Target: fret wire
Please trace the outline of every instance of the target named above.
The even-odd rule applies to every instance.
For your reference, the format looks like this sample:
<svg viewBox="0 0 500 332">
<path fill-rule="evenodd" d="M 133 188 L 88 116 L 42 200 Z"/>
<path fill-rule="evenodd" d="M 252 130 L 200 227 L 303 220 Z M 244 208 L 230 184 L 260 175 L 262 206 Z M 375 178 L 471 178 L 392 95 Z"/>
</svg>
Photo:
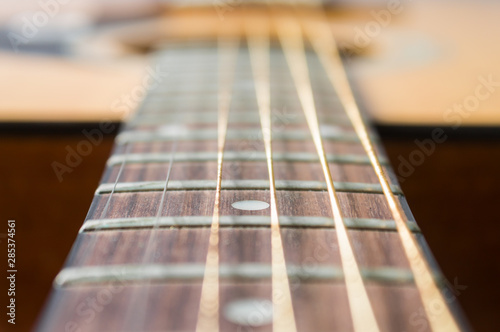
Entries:
<svg viewBox="0 0 500 332">
<path fill-rule="evenodd" d="M 99 219 L 91 219 L 86 221 L 79 230 L 80 233 L 85 232 L 90 232 L 116 230 L 148 229 L 153 227 L 155 223 L 155 217 L 129 217 L 127 218 Z M 335 226 L 332 219 L 328 217 L 294 216 L 280 216 L 279 220 L 281 228 L 319 228 L 330 229 Z M 160 218 L 159 227 L 168 228 L 190 228 L 207 227 L 211 226 L 212 221 L 212 217 L 208 216 L 169 216 Z M 374 230 L 388 232 L 396 231 L 395 221 L 391 220 L 372 218 L 344 218 L 345 225 L 348 229 L 361 230 Z M 256 215 L 247 216 L 221 215 L 219 225 L 221 227 L 239 228 L 246 227 L 257 227 L 270 228 L 269 218 L 265 216 L 254 216 Z M 421 231 L 415 221 L 407 221 L 412 232 L 418 233 Z"/>
<path fill-rule="evenodd" d="M 195 111 L 184 110 L 182 114 L 175 113 L 159 114 L 158 115 L 144 114 L 140 116 L 135 116 L 126 124 L 131 128 L 142 125 L 167 124 L 173 120 L 181 120 L 180 123 L 187 124 L 191 123 L 216 124 L 217 122 L 217 114 L 214 112 L 210 112 L 200 113 L 199 111 L 193 112 Z M 350 126 L 350 122 L 348 118 L 337 115 L 326 115 L 321 118 L 327 124 L 342 127 Z M 233 112 L 235 118 L 238 122 L 245 123 L 259 123 L 258 115 L 256 118 L 254 112 L 243 111 L 238 112 Z M 288 123 L 298 124 L 303 123 L 303 118 L 287 118 Z"/>
<path fill-rule="evenodd" d="M 277 190 L 294 191 L 328 191 L 327 183 L 323 181 L 304 181 L 282 180 L 275 180 L 275 187 Z M 382 188 L 379 183 L 334 182 L 334 186 L 337 192 L 373 194 L 383 194 Z M 216 187 L 216 180 L 197 180 L 177 181 L 171 180 L 168 185 L 168 189 L 172 191 L 214 190 Z M 269 184 L 268 180 L 222 180 L 222 190 L 269 190 Z M 125 182 L 117 184 L 115 192 L 144 192 L 161 191 L 163 187 L 163 181 L 146 181 L 142 182 Z M 97 194 L 108 193 L 112 191 L 113 184 L 103 184 L 99 186 L 96 191 Z M 391 188 L 395 194 L 402 195 L 401 187 L 392 184 Z"/>
<path fill-rule="evenodd" d="M 273 160 L 282 162 L 313 163 L 319 161 L 317 154 L 306 152 L 273 152 Z M 127 156 L 125 163 L 130 164 L 164 163 L 168 161 L 171 157 L 169 153 L 157 152 L 147 153 L 131 154 Z M 363 155 L 339 154 L 327 154 L 326 157 L 328 162 L 339 164 L 358 165 L 371 165 L 369 158 Z M 174 158 L 176 162 L 204 162 L 217 161 L 217 152 L 188 152 L 182 153 L 180 152 L 175 154 Z M 258 162 L 266 160 L 265 153 L 256 152 L 251 155 L 246 151 L 225 151 L 224 156 L 225 160 L 249 162 Z M 123 154 L 116 154 L 108 159 L 107 166 L 113 166 L 121 165 L 125 158 Z M 381 163 L 388 166 L 388 161 L 382 158 Z"/>
<path fill-rule="evenodd" d="M 311 21 L 306 22 L 306 33 L 328 76 L 334 88 L 338 91 L 339 97 L 368 156 L 376 173 L 395 221 L 398 233 L 407 257 L 429 321 L 433 331 L 461 331 L 453 316 L 434 279 L 432 271 L 423 254 L 405 221 L 404 212 L 396 197 L 391 191 L 388 179 L 377 157 L 374 146 L 368 135 L 367 129 L 349 84 L 338 49 L 325 15 L 321 16 L 315 22 Z M 439 308 L 439 313 L 435 308 Z"/>
<path fill-rule="evenodd" d="M 149 95 L 148 96 L 147 102 L 151 104 L 168 100 L 173 103 L 180 101 L 182 102 L 187 100 L 194 94 L 198 95 L 204 99 L 202 100 L 207 100 L 211 102 L 215 102 L 217 98 L 217 91 L 210 91 L 204 90 L 200 88 L 193 88 L 192 85 L 190 91 L 189 86 L 185 89 L 174 91 L 168 88 L 168 93 L 163 93 L 157 90 Z M 327 91 L 323 91 L 318 88 L 318 93 L 321 97 L 322 101 L 339 101 L 335 95 L 329 95 Z M 281 101 L 287 99 L 282 97 L 295 92 L 288 88 L 280 87 L 273 88 L 279 92 Z M 247 86 L 243 84 L 240 88 L 245 92 Z M 240 98 L 243 102 L 247 99 L 244 95 Z M 277 70 L 274 66 L 272 70 Z M 283 81 L 286 77 L 278 81 Z"/>
<path fill-rule="evenodd" d="M 87 285 L 100 285 L 111 282 L 116 282 L 116 275 L 122 276 L 122 283 L 131 283 L 140 284 L 148 282 L 170 283 L 174 282 L 187 283 L 198 283 L 204 276 L 205 264 L 196 263 L 170 264 L 119 264 L 108 266 L 90 266 L 68 267 L 61 269 L 54 282 L 54 287 L 61 288 L 79 287 Z M 220 277 L 230 282 L 265 282 L 272 277 L 272 266 L 268 264 L 256 263 L 240 263 L 228 265 L 224 264 L 219 265 Z M 290 279 L 299 280 L 303 283 L 334 282 L 343 282 L 343 271 L 341 267 L 336 265 L 295 265 L 289 264 L 286 269 Z M 362 268 L 361 273 L 364 279 L 383 285 L 393 286 L 407 285 L 414 282 L 411 270 L 403 268 L 388 267 Z M 439 281 L 444 284 L 445 280 L 442 276 L 436 275 Z"/>
<path fill-rule="evenodd" d="M 247 21 L 247 24 L 252 24 L 252 27 L 247 26 L 247 40 L 253 74 L 254 78 L 256 95 L 268 168 L 270 195 L 271 220 L 272 290 L 273 316 L 273 331 L 278 332 L 292 332 L 297 331 L 293 308 L 288 275 L 286 267 L 283 244 L 281 235 L 278 212 L 272 154 L 272 134 L 270 97 L 270 81 L 269 38 L 266 31 L 256 31 L 254 24 L 257 22 L 260 29 L 265 28 L 258 22 Z"/>
<path fill-rule="evenodd" d="M 138 130 L 131 130 L 120 133 L 116 138 L 116 145 L 122 145 L 127 143 L 152 142 L 167 142 L 175 139 L 181 141 L 196 141 L 217 139 L 217 131 L 210 129 L 201 129 L 190 133 L 151 132 Z M 240 129 L 238 130 L 228 130 L 227 137 L 228 140 L 247 140 L 252 141 L 261 139 L 262 134 L 254 129 Z M 324 140 L 358 144 L 359 140 L 355 132 L 348 132 L 330 133 L 323 133 Z M 292 132 L 279 132 L 275 135 L 278 140 L 305 141 L 309 138 L 309 131 L 296 130 Z"/>
<path fill-rule="evenodd" d="M 341 258 L 341 264 L 345 274 L 345 281 L 352 321 L 355 331 L 379 331 L 378 324 L 363 281 L 343 219 L 343 216 L 326 157 L 318 122 L 317 113 L 314 100 L 300 27 L 291 17 L 283 16 L 275 19 L 278 33 L 299 97 L 321 164 L 327 185 L 339 246 L 339 251 Z"/>
<path fill-rule="evenodd" d="M 218 43 L 219 61 L 218 65 L 219 71 L 218 94 L 218 117 L 217 140 L 217 176 L 214 205 L 211 227 L 204 274 L 196 330 L 198 332 L 208 332 L 219 331 L 219 313 L 220 309 L 219 298 L 219 248 L 220 208 L 222 177 L 222 171 L 225 143 L 226 139 L 234 76 L 234 70 L 236 63 L 239 50 L 239 40 L 227 40 L 219 38 Z"/>
</svg>

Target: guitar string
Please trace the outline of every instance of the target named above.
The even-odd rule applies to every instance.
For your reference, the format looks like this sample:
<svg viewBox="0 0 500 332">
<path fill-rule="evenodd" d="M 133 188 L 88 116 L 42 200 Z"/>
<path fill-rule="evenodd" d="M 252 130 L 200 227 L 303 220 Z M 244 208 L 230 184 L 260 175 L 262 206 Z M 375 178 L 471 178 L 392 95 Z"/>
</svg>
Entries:
<svg viewBox="0 0 500 332">
<path fill-rule="evenodd" d="M 147 264 L 153 261 L 157 258 L 153 249 L 155 244 L 159 242 L 160 219 L 166 199 L 168 189 L 168 185 L 170 178 L 174 162 L 178 144 L 178 139 L 176 138 L 171 142 L 170 156 L 165 176 L 164 184 L 158 207 L 153 224 L 148 233 L 146 242 L 144 246 L 144 251 L 142 255 L 142 259 L 139 260 L 139 264 Z M 129 330 L 134 331 L 139 331 L 144 329 L 146 321 L 148 300 L 151 289 L 151 281 L 145 281 L 141 286 L 133 290 L 128 301 L 128 305 L 126 317 L 123 321 L 121 330 L 125 331 Z"/>
<path fill-rule="evenodd" d="M 338 242 L 341 261 L 346 287 L 353 326 L 355 331 L 380 331 L 362 278 L 344 222 L 337 194 L 333 184 L 332 177 L 326 157 L 318 122 L 317 114 L 310 80 L 302 34 L 299 24 L 289 16 L 276 17 L 277 32 L 283 48 L 308 125 L 318 154 L 327 185 Z"/>
<path fill-rule="evenodd" d="M 255 26 L 247 29 L 247 39 L 255 85 L 256 94 L 262 131 L 269 176 L 270 190 L 271 226 L 272 293 L 273 313 L 273 331 L 278 332 L 292 332 L 297 331 L 293 308 L 290 288 L 284 253 L 279 221 L 273 164 L 272 155 L 272 130 L 270 100 L 270 74 L 269 70 L 270 66 L 269 53 L 270 55 L 268 31 L 256 34 Z"/>
<path fill-rule="evenodd" d="M 116 177 L 113 183 L 112 191 L 110 192 L 105 205 L 102 212 L 101 212 L 99 217 L 95 219 L 104 219 L 106 216 L 110 208 L 112 199 L 115 193 L 115 190 L 124 170 L 129 155 L 132 148 L 133 144 L 125 144 L 124 158 L 121 163 Z M 95 250 L 98 239 L 98 236 L 91 236 L 89 243 L 85 252 L 91 252 Z M 76 252 L 76 247 L 74 246 L 71 250 L 70 257 L 73 256 L 73 252 Z M 93 255 L 85 255 L 85 257 L 90 257 Z"/>
<path fill-rule="evenodd" d="M 121 164 L 116 178 L 114 182 L 113 187 L 111 191 L 101 214 L 100 219 L 104 219 L 109 209 L 113 195 L 116 189 L 119 180 L 126 164 L 129 153 L 132 147 L 132 144 L 126 144 L 124 158 Z"/>
<path fill-rule="evenodd" d="M 407 257 L 429 321 L 433 331 L 460 331 L 460 330 L 437 285 L 433 278 L 432 271 L 405 221 L 405 214 L 398 200 L 391 190 L 388 178 L 379 161 L 375 151 L 374 145 L 369 137 L 367 129 L 350 87 L 336 43 L 326 18 L 325 13 L 315 21 L 309 20 L 305 25 L 307 34 L 333 86 L 337 92 L 347 114 L 365 150 L 376 173 L 395 221 L 398 233 Z"/>
<path fill-rule="evenodd" d="M 239 50 L 239 40 L 228 40 L 219 38 L 218 43 L 219 60 L 218 105 L 217 170 L 217 177 L 214 206 L 204 275 L 202 283 L 202 288 L 196 330 L 198 332 L 208 332 L 219 331 L 219 240 L 219 227 L 222 173 L 223 159 L 231 100 L 231 94 L 237 58 Z"/>
<path fill-rule="evenodd" d="M 132 329 L 132 331 L 144 329 L 147 313 L 147 304 L 151 287 L 151 281 L 146 281 L 141 286 L 135 289 L 130 297 L 127 315 L 123 322 L 122 330 Z M 177 149 L 178 140 L 173 140 L 165 180 L 165 181 L 155 219 L 151 229 L 148 233 L 148 236 L 144 251 L 142 255 L 142 264 L 148 264 L 156 258 L 154 254 L 153 246 L 159 242 L 159 230 L 160 220 L 168 188 L 168 184 L 174 162 L 175 153 Z"/>
</svg>

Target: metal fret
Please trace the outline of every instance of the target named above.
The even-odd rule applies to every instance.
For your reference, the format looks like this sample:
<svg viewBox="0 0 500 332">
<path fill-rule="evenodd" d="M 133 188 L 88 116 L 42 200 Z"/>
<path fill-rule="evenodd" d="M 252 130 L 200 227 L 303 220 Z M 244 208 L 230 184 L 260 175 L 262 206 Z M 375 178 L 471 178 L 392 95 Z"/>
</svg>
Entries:
<svg viewBox="0 0 500 332">
<path fill-rule="evenodd" d="M 184 100 L 172 100 L 168 98 L 154 100 L 150 99 L 145 100 L 140 106 L 138 111 L 141 115 L 145 114 L 152 115 L 159 115 L 186 111 L 191 112 L 198 110 L 200 114 L 211 111 L 212 109 L 216 107 L 216 100 L 211 100 L 201 101 L 197 99 L 191 99 L 186 97 Z M 324 110 L 319 114 L 328 114 L 341 117 L 343 115 L 339 110 L 341 106 L 340 102 L 337 100 L 319 100 L 318 105 Z M 285 108 L 291 112 L 295 112 L 298 110 L 296 104 L 290 103 L 290 99 L 278 98 L 273 101 L 273 109 L 281 109 Z M 255 107 L 250 100 L 246 100 L 243 98 L 237 98 L 234 102 L 235 108 L 244 111 Z M 346 121 L 345 121 L 346 125 L 350 124 Z"/>
<path fill-rule="evenodd" d="M 327 186 L 325 182 L 317 181 L 299 181 L 275 180 L 276 190 L 297 191 L 327 191 Z M 115 193 L 132 192 L 137 192 L 160 191 L 164 189 L 164 181 L 143 181 L 141 182 L 125 182 L 117 183 L 115 189 Z M 191 190 L 216 190 L 216 180 L 189 180 L 187 181 L 169 181 L 167 190 L 171 191 L 176 190 L 190 191 Z M 383 193 L 382 188 L 379 184 L 362 183 L 352 182 L 334 182 L 335 189 L 340 192 L 378 194 Z M 269 180 L 222 180 L 222 190 L 269 190 Z M 105 183 L 100 185 L 96 191 L 96 194 L 105 194 L 112 191 L 114 184 Z M 401 196 L 402 192 L 399 186 L 393 185 L 392 188 L 394 194 Z"/>
<path fill-rule="evenodd" d="M 163 93 L 157 92 L 148 96 L 144 101 L 144 103 L 154 107 L 156 103 L 161 105 L 159 106 L 172 105 L 170 104 L 176 105 L 180 102 L 181 103 L 193 100 L 193 95 L 196 95 L 196 91 L 189 92 L 189 90 L 174 90 L 168 89 Z M 292 89 L 282 89 L 275 92 L 279 95 L 273 102 L 275 104 L 287 104 L 291 101 L 287 98 L 287 95 L 293 96 L 294 92 Z M 325 94 L 317 101 L 320 103 L 328 103 L 331 107 L 332 103 L 337 103 L 340 108 L 340 100 L 335 96 Z M 205 91 L 199 97 L 204 99 L 196 99 L 199 101 L 203 100 L 204 103 L 216 104 L 217 100 L 216 96 Z M 241 95 L 234 101 L 237 103 L 246 104 L 249 102 L 254 102 L 253 100 L 245 95 Z M 252 89 L 240 89 L 239 93 L 251 93 Z"/>
<path fill-rule="evenodd" d="M 133 131 L 125 131 L 118 135 L 116 139 L 116 143 L 122 145 L 127 143 L 144 142 L 156 142 L 171 141 L 175 140 L 180 141 L 186 141 L 213 140 L 217 139 L 217 131 L 213 129 L 190 130 L 179 125 L 179 130 L 175 132 L 167 131 L 161 131 L 161 127 L 157 132 Z M 262 140 L 262 135 L 261 130 L 251 129 L 228 130 L 227 137 L 228 140 Z M 311 136 L 309 132 L 304 130 L 296 130 L 292 132 L 278 132 L 274 134 L 276 140 L 301 141 L 307 141 L 311 140 Z M 331 131 L 325 133 L 322 136 L 324 140 L 338 141 L 343 142 L 359 143 L 359 139 L 354 132 L 335 132 Z"/>
<path fill-rule="evenodd" d="M 171 227 L 184 228 L 207 227 L 211 225 L 212 217 L 204 216 L 176 216 L 174 217 L 160 217 L 158 221 L 153 217 L 120 218 L 87 220 L 80 229 L 80 232 L 135 229 L 147 229 L 155 226 L 165 228 L 173 228 Z M 335 226 L 332 218 L 322 217 L 300 216 L 279 216 L 280 227 L 289 228 L 326 228 L 330 229 Z M 345 224 L 347 229 L 359 230 L 396 231 L 395 220 L 389 220 L 370 218 L 344 218 Z M 270 221 L 269 217 L 263 216 L 221 216 L 219 222 L 221 227 L 270 227 Z M 415 221 L 408 221 L 408 227 L 415 233 L 419 233 L 420 229 Z"/>
<path fill-rule="evenodd" d="M 129 127 L 143 125 L 156 125 L 165 123 L 166 124 L 174 122 L 184 124 L 188 123 L 207 124 L 213 123 L 215 126 L 217 123 L 217 113 L 208 111 L 206 112 L 201 112 L 194 110 L 187 111 L 185 108 L 181 114 L 175 112 L 154 114 L 142 114 L 131 119 L 127 124 Z M 258 124 L 260 121 L 259 117 L 254 113 L 246 111 L 232 111 L 229 117 L 235 122 L 239 123 Z M 345 126 L 350 127 L 350 121 L 345 116 L 334 114 L 329 115 L 319 116 L 324 123 L 331 125 Z M 283 117 L 282 122 L 288 124 L 300 124 L 304 122 L 304 119 L 300 116 L 296 116 L 296 114 L 284 115 L 276 114 L 277 121 L 279 122 L 281 117 Z"/>
<path fill-rule="evenodd" d="M 169 161 L 171 157 L 170 153 L 139 153 L 124 155 L 122 154 L 114 155 L 108 159 L 107 165 L 112 166 L 119 165 L 124 162 L 128 164 L 163 163 Z M 273 161 L 280 162 L 307 162 L 311 163 L 318 162 L 318 155 L 313 153 L 273 152 Z M 202 162 L 217 161 L 217 152 L 177 152 L 174 157 L 174 161 L 179 162 Z M 264 152 L 250 152 L 228 151 L 224 153 L 224 160 L 229 161 L 256 161 L 254 162 L 266 161 L 266 157 Z M 331 163 L 346 164 L 371 165 L 369 158 L 362 155 L 339 155 L 327 154 L 327 160 Z M 387 159 L 381 159 L 384 165 L 388 164 Z"/>
<path fill-rule="evenodd" d="M 55 287 L 74 287 L 112 283 L 171 282 L 200 282 L 204 276 L 205 264 L 175 264 L 170 265 L 160 264 L 144 264 L 142 265 L 119 265 L 76 267 L 64 268 L 57 276 L 54 283 Z M 288 265 L 286 269 L 288 274 L 288 278 L 293 282 L 343 282 L 344 277 L 342 267 L 330 265 Z M 219 265 L 219 277 L 223 279 L 236 280 L 242 282 L 260 282 L 264 279 L 270 279 L 272 275 L 272 265 L 246 263 L 248 264 Z M 411 270 L 387 267 L 383 268 L 360 269 L 362 278 L 367 281 L 394 286 L 410 284 L 414 282 Z M 436 280 L 443 281 L 441 276 L 436 276 Z"/>
<path fill-rule="evenodd" d="M 152 91 L 151 92 L 146 99 L 163 99 L 167 96 L 169 100 L 186 99 L 195 95 L 203 98 L 214 99 L 218 92 L 209 88 L 198 90 L 180 89 L 174 85 L 172 88 L 164 87 L 163 89 L 159 88 Z M 329 91 L 322 86 L 319 86 L 318 90 L 314 91 L 322 98 L 320 99 L 330 101 L 335 100 L 339 100 L 337 96 L 329 94 Z M 235 88 L 240 88 L 236 93 L 240 94 L 243 100 L 251 100 L 246 96 L 240 93 L 252 90 L 247 88 L 246 81 L 235 83 Z M 273 87 L 273 90 L 280 93 L 282 97 L 284 93 L 293 94 L 293 89 L 285 86 Z M 277 73 L 272 77 L 271 81 L 279 81 L 288 78 L 288 75 L 280 75 L 277 68 L 272 68 Z M 249 75 L 249 73 L 238 72 L 238 76 Z M 185 78 L 185 73 L 179 73 L 179 77 Z M 217 77 L 217 74 L 208 75 L 210 77 Z M 281 69 L 284 73 L 287 69 Z M 175 84 L 174 80 L 171 84 Z M 196 75 L 196 72 L 192 73 Z M 174 74 L 173 78 L 176 78 Z"/>
<path fill-rule="evenodd" d="M 203 68 L 203 78 L 212 77 L 216 78 L 218 76 L 218 72 L 210 69 L 215 59 L 210 59 L 210 55 L 203 58 L 204 63 L 199 62 L 194 65 L 192 59 L 185 60 L 183 59 L 177 58 L 165 61 L 156 61 L 156 64 L 163 69 L 171 69 L 163 86 L 157 88 L 151 93 L 157 93 L 163 91 L 183 91 L 175 84 L 180 82 L 185 83 L 193 80 L 195 84 L 199 77 L 199 70 Z M 271 81 L 279 80 L 288 76 L 285 74 L 288 70 L 286 66 L 277 66 L 279 65 L 273 67 L 273 76 L 271 77 Z M 235 74 L 236 77 L 252 75 L 250 67 L 240 66 Z M 216 93 L 212 86 L 207 86 L 207 89 L 203 89 L 203 93 Z M 313 70 L 313 75 L 318 75 L 323 74 L 319 68 L 318 70 Z M 169 84 L 173 84 L 173 90 L 168 89 Z M 240 84 L 240 82 L 236 82 L 235 85 Z M 174 68 L 169 68 L 169 66 L 176 67 Z"/>
</svg>

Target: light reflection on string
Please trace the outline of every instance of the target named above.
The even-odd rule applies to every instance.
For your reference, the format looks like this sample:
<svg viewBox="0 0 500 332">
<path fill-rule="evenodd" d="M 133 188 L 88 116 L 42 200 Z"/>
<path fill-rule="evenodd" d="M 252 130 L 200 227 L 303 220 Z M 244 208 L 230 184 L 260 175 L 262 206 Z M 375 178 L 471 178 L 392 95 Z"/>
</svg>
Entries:
<svg viewBox="0 0 500 332">
<path fill-rule="evenodd" d="M 276 193 L 272 155 L 272 132 L 270 99 L 269 44 L 268 29 L 262 21 L 255 22 L 249 21 L 252 26 L 247 29 L 248 33 L 248 45 L 255 85 L 256 94 L 260 118 L 269 176 L 270 190 L 271 225 L 272 294 L 273 310 L 273 331 L 278 332 L 293 332 L 297 330 L 296 326 L 286 265 L 277 209 Z"/>
<path fill-rule="evenodd" d="M 239 48 L 239 40 L 226 40 L 221 38 L 218 43 L 219 75 L 218 98 L 218 130 L 217 153 L 217 179 L 214 206 L 204 275 L 201 294 L 196 330 L 198 332 L 210 332 L 219 331 L 219 313 L 220 309 L 219 292 L 219 228 L 220 208 L 223 154 L 225 145 L 231 99 L 231 93 L 234 75 L 234 70 Z"/>
<path fill-rule="evenodd" d="M 151 291 L 151 281 L 146 281 L 142 288 L 136 288 L 132 293 L 129 303 L 128 313 L 125 317 L 129 318 L 123 320 L 124 324 L 122 330 L 132 329 L 133 330 L 140 330 L 144 329 L 146 322 L 147 311 L 149 295 Z M 172 146 L 163 188 L 159 205 L 152 228 L 149 232 L 142 257 L 141 264 L 147 265 L 152 263 L 157 257 L 153 247 L 159 242 L 161 234 L 159 231 L 159 223 L 163 208 L 167 192 L 168 184 L 174 161 L 175 154 L 177 147 L 177 139 L 172 144 Z"/>
<path fill-rule="evenodd" d="M 306 32 L 333 86 L 337 92 L 347 114 L 365 150 L 376 173 L 396 224 L 397 230 L 412 271 L 430 324 L 433 331 L 461 331 L 458 326 L 437 285 L 432 276 L 432 271 L 411 232 L 405 220 L 405 214 L 398 200 L 392 191 L 387 177 L 378 159 L 373 145 L 349 84 L 339 52 L 324 13 L 320 11 L 316 18 L 304 22 Z"/>
<path fill-rule="evenodd" d="M 132 147 L 132 144 L 126 144 L 125 152 L 124 154 L 124 158 L 121 164 L 117 175 L 115 180 L 113 184 L 113 187 L 111 191 L 101 214 L 100 219 L 104 219 L 110 207 L 112 198 L 115 191 L 120 178 L 121 178 L 122 173 L 127 162 L 127 159 L 129 155 L 130 151 Z"/>
<path fill-rule="evenodd" d="M 325 178 L 330 199 L 333 217 L 339 245 L 339 250 L 345 281 L 354 330 L 359 332 L 374 331 L 379 331 L 378 325 L 359 270 L 343 219 L 343 217 L 324 149 L 318 122 L 317 114 L 307 64 L 301 30 L 298 22 L 290 16 L 283 15 L 275 18 L 278 33 L 296 88 L 321 164 Z"/>
</svg>

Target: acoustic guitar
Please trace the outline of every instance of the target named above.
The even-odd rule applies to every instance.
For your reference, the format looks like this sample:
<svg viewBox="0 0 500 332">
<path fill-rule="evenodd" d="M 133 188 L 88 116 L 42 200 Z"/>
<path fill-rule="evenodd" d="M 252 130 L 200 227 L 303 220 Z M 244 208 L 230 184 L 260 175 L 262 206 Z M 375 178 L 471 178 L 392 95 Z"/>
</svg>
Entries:
<svg viewBox="0 0 500 332">
<path fill-rule="evenodd" d="M 213 6 L 171 7 L 167 12 L 178 24 L 175 35 L 152 37 L 150 74 L 143 82 L 148 91 L 139 108 L 122 128 L 87 216 L 66 263 L 55 280 L 53 290 L 36 331 L 289 331 L 468 331 L 468 325 L 451 298 L 453 294 L 431 254 L 368 119 L 360 109 L 348 81 L 339 50 L 341 37 L 330 28 L 333 17 L 327 8 L 311 4 L 236 4 L 221 3 L 219 15 L 215 15 Z M 98 140 L 106 129 L 106 124 L 87 133 L 88 141 Z M 53 164 L 56 174 L 64 175 L 69 165 Z M 80 153 L 87 148 L 83 142 L 74 153 Z"/>
</svg>

